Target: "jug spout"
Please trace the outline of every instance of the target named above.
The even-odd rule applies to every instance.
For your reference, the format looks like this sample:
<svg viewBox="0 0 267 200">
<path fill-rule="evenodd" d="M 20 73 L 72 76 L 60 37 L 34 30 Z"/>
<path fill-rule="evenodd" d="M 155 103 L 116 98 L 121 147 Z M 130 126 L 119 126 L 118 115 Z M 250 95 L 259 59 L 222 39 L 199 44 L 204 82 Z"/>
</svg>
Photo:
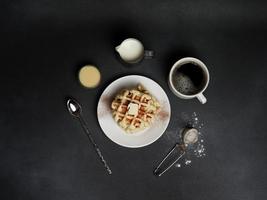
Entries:
<svg viewBox="0 0 267 200">
<path fill-rule="evenodd" d="M 115 50 L 120 53 L 120 49 L 121 45 L 117 45 L 119 46 L 115 47 Z"/>
</svg>

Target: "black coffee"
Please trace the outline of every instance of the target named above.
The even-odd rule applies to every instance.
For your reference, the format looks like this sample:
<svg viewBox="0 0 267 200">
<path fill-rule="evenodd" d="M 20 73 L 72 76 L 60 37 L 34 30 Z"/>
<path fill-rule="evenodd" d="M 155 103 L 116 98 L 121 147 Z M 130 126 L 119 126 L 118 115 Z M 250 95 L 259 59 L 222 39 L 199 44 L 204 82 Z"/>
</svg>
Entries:
<svg viewBox="0 0 267 200">
<path fill-rule="evenodd" d="M 197 93 L 202 90 L 205 85 L 205 76 L 203 70 L 198 66 L 192 63 L 188 63 L 179 67 L 173 74 L 172 80 L 175 87 L 180 93 L 187 95 L 193 95 Z"/>
</svg>

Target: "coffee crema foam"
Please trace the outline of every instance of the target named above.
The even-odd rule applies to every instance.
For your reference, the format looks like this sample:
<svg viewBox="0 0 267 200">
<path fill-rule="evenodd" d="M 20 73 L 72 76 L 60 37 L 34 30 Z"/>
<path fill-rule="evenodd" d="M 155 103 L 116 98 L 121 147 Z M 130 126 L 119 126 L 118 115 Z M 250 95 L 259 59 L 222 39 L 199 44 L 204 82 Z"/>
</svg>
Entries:
<svg viewBox="0 0 267 200">
<path fill-rule="evenodd" d="M 173 78 L 173 82 L 175 87 L 180 93 L 188 95 L 197 93 L 198 92 L 198 88 L 194 85 L 193 81 L 187 76 L 183 74 L 177 74 L 179 75 L 174 75 Z"/>
<path fill-rule="evenodd" d="M 192 95 L 196 94 L 202 90 L 204 86 L 205 78 L 203 70 L 198 66 L 194 64 L 188 63 L 181 66 L 173 73 L 172 80 L 173 83 L 175 88 L 181 93 L 185 95 Z"/>
</svg>

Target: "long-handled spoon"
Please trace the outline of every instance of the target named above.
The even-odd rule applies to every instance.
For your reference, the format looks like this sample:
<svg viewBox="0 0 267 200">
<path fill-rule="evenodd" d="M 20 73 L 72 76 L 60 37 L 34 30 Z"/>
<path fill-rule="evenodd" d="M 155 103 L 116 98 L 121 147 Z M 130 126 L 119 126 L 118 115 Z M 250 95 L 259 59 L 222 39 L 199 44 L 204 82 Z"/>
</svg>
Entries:
<svg viewBox="0 0 267 200">
<path fill-rule="evenodd" d="M 88 138 L 94 147 L 95 150 L 99 157 L 105 168 L 109 174 L 112 174 L 112 172 L 104 158 L 98 146 L 94 140 L 91 134 L 90 133 L 88 128 L 82 116 L 82 109 L 80 104 L 75 100 L 71 98 L 67 100 L 67 107 L 70 114 L 78 119 L 82 127 Z"/>
</svg>

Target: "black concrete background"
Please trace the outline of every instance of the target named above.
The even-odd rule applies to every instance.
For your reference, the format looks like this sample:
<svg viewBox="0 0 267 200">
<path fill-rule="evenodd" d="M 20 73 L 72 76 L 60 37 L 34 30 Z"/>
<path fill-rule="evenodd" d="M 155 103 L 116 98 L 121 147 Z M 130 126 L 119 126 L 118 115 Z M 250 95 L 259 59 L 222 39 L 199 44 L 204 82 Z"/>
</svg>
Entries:
<svg viewBox="0 0 267 200">
<path fill-rule="evenodd" d="M 0 64 L 1 68 L 0 75 L 0 198 L 4 200 L 23 199 L 77 200 L 129 199 L 208 200 L 212 199 L 223 200 L 227 199 L 240 200 L 267 199 L 267 130 L 266 126 L 267 76 L 267 1 L 248 1 L 205 0 L 201 1 L 183 0 L 148 1 L 124 0 L 111 1 L 69 0 L 2 0 L 0 4 Z M 127 74 L 139 74 L 147 76 L 158 82 L 165 90 L 170 100 L 172 108 L 172 118 L 166 133 L 157 141 L 149 146 L 137 149 L 123 148 L 110 141 L 100 130 L 96 116 L 96 106 L 99 96 L 106 86 L 118 77 Z M 156 164 L 175 142 L 176 130 L 182 128 L 181 114 L 191 115 L 195 111 L 204 125 L 203 131 L 208 156 L 202 159 L 194 159 L 190 167 L 170 170 L 167 174 L 160 178 L 153 176 L 152 171 Z M 193 56 L 202 60 L 209 67 L 211 78 L 210 84 L 205 94 L 209 100 L 205 106 L 194 100 L 182 100 L 175 97 L 169 90 L 166 82 L 168 73 L 173 63 L 184 56 Z M 85 118 L 111 167 L 114 174 L 108 177 L 77 122 L 67 113 L 64 98 L 69 95 L 76 97 L 83 105 Z M 125 67 L 119 63 L 114 54 L 114 47 L 127 37 L 138 37 L 147 48 L 155 50 L 156 57 L 135 67 Z M 77 71 L 81 65 L 91 63 L 98 66 L 102 74 L 101 84 L 97 89 L 87 90 L 80 86 L 76 77 Z"/>
</svg>

